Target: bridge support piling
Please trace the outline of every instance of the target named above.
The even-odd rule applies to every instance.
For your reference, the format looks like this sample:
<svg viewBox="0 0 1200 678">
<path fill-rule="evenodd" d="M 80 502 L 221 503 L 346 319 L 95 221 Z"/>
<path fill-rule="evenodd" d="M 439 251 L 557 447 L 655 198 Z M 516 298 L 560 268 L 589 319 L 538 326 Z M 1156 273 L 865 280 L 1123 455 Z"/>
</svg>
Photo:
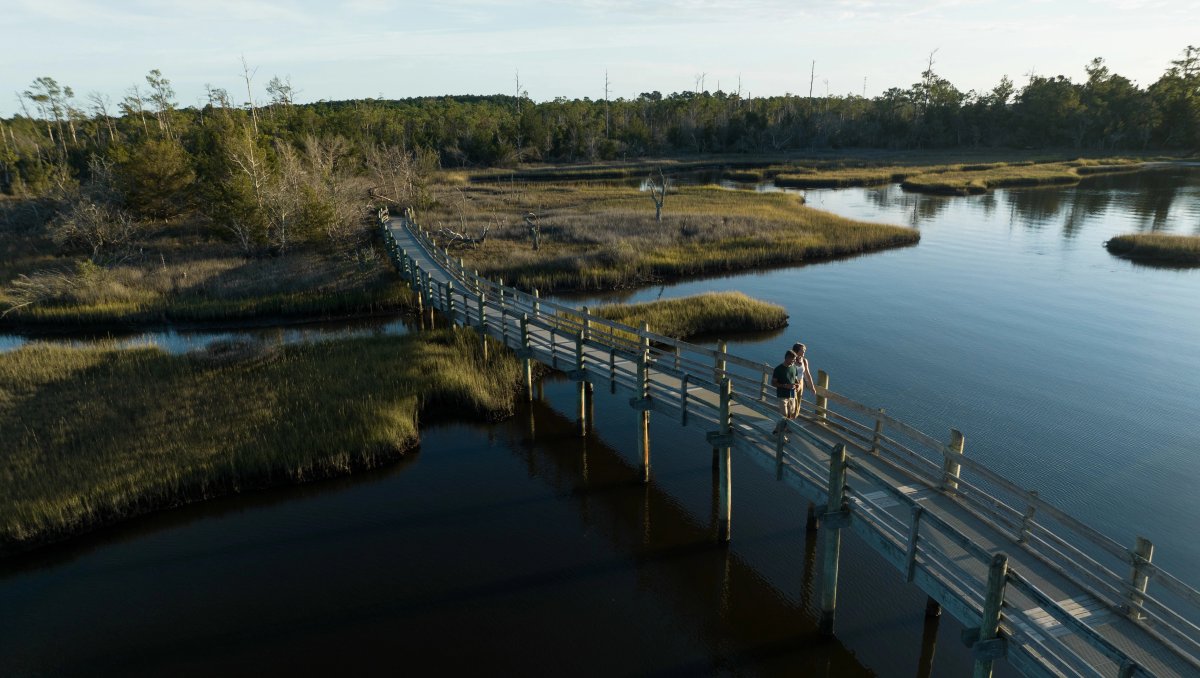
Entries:
<svg viewBox="0 0 1200 678">
<path fill-rule="evenodd" d="M 994 659 L 1004 654 L 995 647 L 999 631 L 1008 567 L 1008 556 L 1002 553 L 998 553 L 993 556 L 990 566 L 978 639 L 974 646 L 974 653 L 977 658 L 974 665 L 973 678 L 991 678 Z"/>
<path fill-rule="evenodd" d="M 586 437 L 588 421 L 587 412 L 587 395 L 586 382 L 583 380 L 578 380 L 578 413 L 579 433 L 580 437 Z"/>
<path fill-rule="evenodd" d="M 731 495 L 731 448 L 729 444 L 731 435 L 731 414 L 732 384 L 728 378 L 723 378 L 720 382 L 720 427 L 719 432 L 721 439 L 719 450 L 718 474 L 719 478 L 718 539 L 720 543 L 727 544 L 731 538 L 731 510 L 732 506 Z"/>
<path fill-rule="evenodd" d="M 650 414 L 648 410 L 643 410 L 639 413 L 640 417 L 639 442 L 640 461 L 639 472 L 641 483 L 648 483 L 650 479 L 650 449 L 649 426 L 649 418 Z"/>
<path fill-rule="evenodd" d="M 813 534 L 818 532 L 820 527 L 820 519 L 816 503 L 811 501 L 810 501 L 807 508 L 806 525 L 806 533 Z"/>
<path fill-rule="evenodd" d="M 648 334 L 649 328 L 648 322 L 642 322 L 642 330 L 639 335 L 638 370 L 638 390 L 639 396 L 637 405 L 639 412 L 639 477 L 642 483 L 648 483 L 650 478 L 649 413 L 650 377 L 649 371 L 650 347 Z"/>
<path fill-rule="evenodd" d="M 849 515 L 844 492 L 846 483 L 847 458 L 845 444 L 839 444 L 831 453 L 830 469 L 828 489 L 828 501 L 824 518 L 823 565 L 821 576 L 821 612 L 819 620 L 819 628 L 822 634 L 829 636 L 833 635 L 836 616 L 837 590 L 841 539 L 841 530 Z"/>
<path fill-rule="evenodd" d="M 933 664 L 936 653 L 938 635 L 940 624 L 940 615 L 931 617 L 927 614 L 923 626 L 921 646 L 917 670 L 917 678 L 931 678 L 933 674 Z"/>
</svg>

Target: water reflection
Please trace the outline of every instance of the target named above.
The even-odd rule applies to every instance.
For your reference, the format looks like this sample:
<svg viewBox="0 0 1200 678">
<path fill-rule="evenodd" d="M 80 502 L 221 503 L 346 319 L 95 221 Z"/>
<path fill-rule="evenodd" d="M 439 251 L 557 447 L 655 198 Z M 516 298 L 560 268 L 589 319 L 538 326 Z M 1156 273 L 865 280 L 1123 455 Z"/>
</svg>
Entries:
<svg viewBox="0 0 1200 678">
<path fill-rule="evenodd" d="M 348 319 L 263 327 L 250 326 L 218 330 L 169 328 L 158 330 L 135 332 L 95 332 L 0 334 L 0 353 L 16 349 L 32 341 L 78 347 L 112 342 L 116 347 L 156 346 L 171 354 L 179 354 L 194 350 L 201 350 L 218 343 L 249 340 L 266 345 L 287 345 L 359 337 L 404 335 L 415 329 L 411 318 L 397 316 Z"/>
<path fill-rule="evenodd" d="M 901 189 L 897 183 L 889 186 L 867 188 L 863 189 L 864 195 L 868 202 L 879 208 L 895 213 L 907 215 L 906 224 L 912 227 L 919 227 L 922 222 L 934 219 L 941 215 L 951 203 L 952 198 L 908 192 Z M 820 207 L 821 199 L 819 195 L 814 206 Z"/>
</svg>

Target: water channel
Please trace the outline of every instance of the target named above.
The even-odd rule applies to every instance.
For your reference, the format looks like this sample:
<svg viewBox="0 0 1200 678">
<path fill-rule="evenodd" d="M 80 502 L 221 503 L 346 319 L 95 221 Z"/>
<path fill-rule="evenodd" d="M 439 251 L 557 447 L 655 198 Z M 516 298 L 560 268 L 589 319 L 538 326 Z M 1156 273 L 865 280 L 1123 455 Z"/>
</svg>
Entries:
<svg viewBox="0 0 1200 678">
<path fill-rule="evenodd" d="M 653 417 L 654 479 L 648 487 L 636 483 L 635 415 L 623 399 L 597 389 L 592 436 L 577 437 L 573 384 L 551 379 L 544 400 L 495 425 L 443 425 L 424 431 L 421 452 L 387 470 L 331 482 L 235 497 L 150 516 L 0 565 L 0 674 L 153 675 L 422 671 L 613 675 L 961 675 L 971 660 L 952 619 L 926 623 L 923 596 L 852 537 L 844 545 L 837 640 L 823 642 L 816 633 L 813 594 L 815 541 L 804 533 L 804 502 L 745 460 L 734 457 L 734 539 L 728 550 L 714 546 L 711 454 L 701 431 Z M 813 366 L 830 372 L 833 388 L 939 436 L 955 426 L 967 435 L 967 451 L 1120 540 L 1144 533 L 1158 545 L 1155 561 L 1195 585 L 1200 562 L 1196 533 L 1200 477 L 1200 269 L 1149 268 L 1107 255 L 1101 241 L 1131 231 L 1200 232 L 1200 171 L 1174 170 L 1090 180 L 1079 187 L 1012 191 L 967 198 L 920 197 L 892 187 L 807 192 L 808 204 L 847 216 L 917 226 L 923 238 L 917 246 L 848 260 L 673 284 L 603 299 L 641 300 L 734 288 L 787 306 L 793 324 L 784 334 L 730 342 L 737 353 L 771 363 L 797 338 L 807 342 Z M 169 351 L 210 341 L 193 334 Z M 396 325 L 331 332 L 405 331 Z M 297 340 L 292 328 L 269 340 Z"/>
</svg>

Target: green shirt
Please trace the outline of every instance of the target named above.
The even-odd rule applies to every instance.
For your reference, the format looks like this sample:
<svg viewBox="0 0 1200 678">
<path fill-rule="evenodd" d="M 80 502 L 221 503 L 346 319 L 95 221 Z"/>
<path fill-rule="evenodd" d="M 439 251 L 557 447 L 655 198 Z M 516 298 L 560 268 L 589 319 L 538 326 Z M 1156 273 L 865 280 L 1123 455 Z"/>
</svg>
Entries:
<svg viewBox="0 0 1200 678">
<path fill-rule="evenodd" d="M 774 368 L 772 379 L 776 383 L 795 384 L 799 382 L 800 376 L 799 368 L 795 364 L 789 365 L 781 363 Z M 777 386 L 776 397 L 791 397 L 794 391 L 790 388 Z"/>
</svg>

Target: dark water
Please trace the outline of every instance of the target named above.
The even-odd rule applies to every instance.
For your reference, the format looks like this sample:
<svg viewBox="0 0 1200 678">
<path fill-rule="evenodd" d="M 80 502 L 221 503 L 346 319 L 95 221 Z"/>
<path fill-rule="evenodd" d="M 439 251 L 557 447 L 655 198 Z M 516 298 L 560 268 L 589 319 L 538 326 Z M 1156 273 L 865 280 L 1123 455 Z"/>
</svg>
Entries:
<svg viewBox="0 0 1200 678">
<path fill-rule="evenodd" d="M 391 469 L 343 480 L 234 498 L 160 514 L 9 562 L 0 573 L 0 675 L 68 675 L 463 672 L 613 675 L 963 675 L 971 666 L 954 620 L 926 627 L 923 597 L 854 537 L 844 540 L 837 640 L 825 643 L 815 634 L 815 542 L 804 533 L 805 502 L 744 459 L 733 457 L 733 542 L 727 550 L 714 545 L 712 459 L 702 431 L 652 417 L 653 483 L 636 484 L 636 415 L 623 398 L 596 392 L 594 435 L 577 437 L 573 384 L 552 381 L 545 401 L 496 426 L 441 426 L 424 432 L 422 452 Z M 854 217 L 914 224 L 923 230 L 921 245 L 851 260 L 645 289 L 626 298 L 677 296 L 710 289 L 736 289 L 786 305 L 793 318 L 789 333 L 735 344 L 739 353 L 770 362 L 798 337 L 807 342 L 814 366 L 831 372 L 833 388 L 936 434 L 963 429 L 971 453 L 1124 541 L 1141 532 L 1157 542 L 1155 561 L 1196 584 L 1200 551 L 1195 539 L 1200 479 L 1200 271 L 1148 268 L 1110 257 L 1099 244 L 1116 233 L 1151 229 L 1188 233 L 1200 231 L 1200 175 L 1172 171 L 1099 180 L 1071 189 L 1008 191 L 972 198 L 933 198 L 884 189 L 807 192 L 810 204 Z"/>
<path fill-rule="evenodd" d="M 795 339 L 805 341 L 813 368 L 829 371 L 833 389 L 940 436 L 957 427 L 967 435 L 966 451 L 1130 546 L 1138 533 L 1156 542 L 1155 561 L 1194 585 L 1200 585 L 1200 365 L 1200 270 L 1151 267 L 1110 256 L 1101 244 L 1115 235 L 1133 232 L 1200 234 L 1200 169 L 1174 168 L 1091 179 L 1076 187 L 1000 191 L 975 197 L 940 197 L 905 193 L 897 187 L 805 191 L 809 205 L 849 217 L 915 226 L 923 233 L 920 245 L 844 261 L 670 285 L 618 297 L 632 302 L 729 288 L 784 305 L 792 316 L 788 333 L 769 341 L 731 342 L 739 354 L 774 363 Z"/>
<path fill-rule="evenodd" d="M 851 538 L 844 547 L 838 640 L 823 641 L 815 631 L 814 538 L 805 535 L 803 503 L 744 459 L 734 459 L 736 514 L 733 545 L 726 549 L 715 544 L 711 453 L 701 433 L 658 420 L 652 423 L 653 439 L 671 442 L 655 455 L 655 482 L 637 483 L 633 417 L 625 398 L 596 393 L 594 436 L 581 440 L 575 421 L 541 402 L 497 426 L 439 426 L 425 432 L 422 452 L 395 467 L 356 478 L 229 499 L 152 516 L 9 564 L 0 576 L 0 657 L 7 675 L 248 675 L 265 673 L 391 674 L 405 672 L 565 675 L 806 675 L 835 676 L 960 674 L 969 667 L 968 652 L 958 639 L 960 627 L 948 618 L 926 629 L 923 598 Z M 570 402 L 575 385 L 559 381 L 547 387 L 548 403 Z"/>
</svg>

